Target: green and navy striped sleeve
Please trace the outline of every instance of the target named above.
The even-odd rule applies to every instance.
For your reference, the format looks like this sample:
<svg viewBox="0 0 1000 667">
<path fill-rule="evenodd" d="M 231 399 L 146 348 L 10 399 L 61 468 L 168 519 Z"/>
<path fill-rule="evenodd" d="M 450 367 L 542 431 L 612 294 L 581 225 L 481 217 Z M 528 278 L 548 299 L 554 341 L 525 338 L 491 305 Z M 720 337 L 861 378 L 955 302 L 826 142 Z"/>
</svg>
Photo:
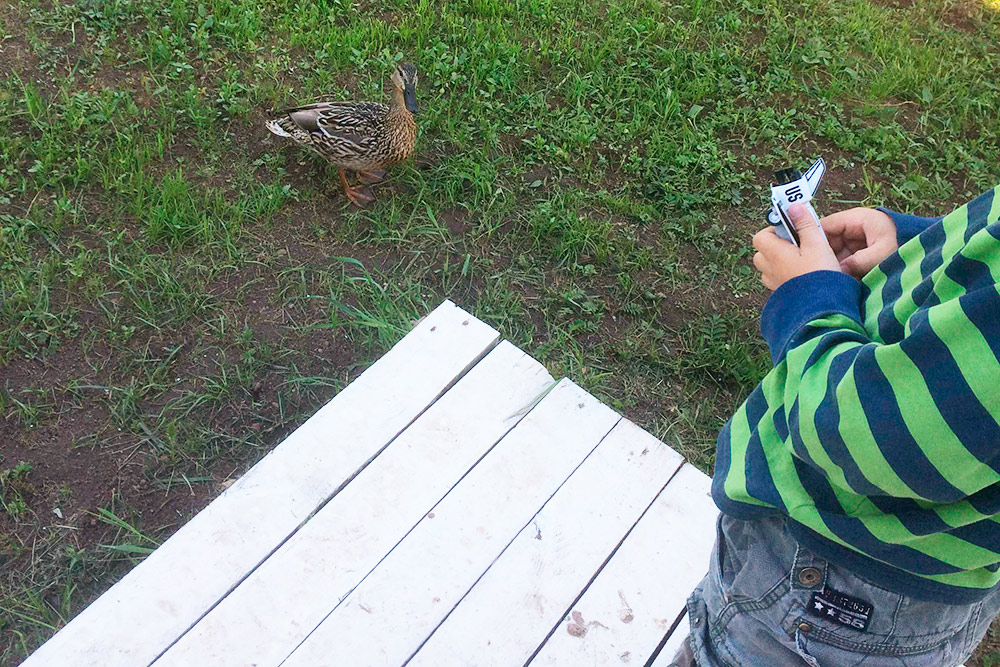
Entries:
<svg viewBox="0 0 1000 667">
<path fill-rule="evenodd" d="M 909 214 L 899 213 L 883 207 L 877 208 L 890 216 L 895 224 L 898 244 L 902 245 L 932 225 L 941 221 L 942 217 L 925 217 Z"/>
<path fill-rule="evenodd" d="M 1000 446 L 1000 392 L 996 391 L 1000 370 L 986 335 L 998 334 L 1000 295 L 992 286 L 917 313 L 905 323 L 906 337 L 892 344 L 873 340 L 853 313 L 834 311 L 807 318 L 808 323 L 792 331 L 775 329 L 768 342 L 788 348 L 782 363 L 785 379 L 782 389 L 795 455 L 859 494 L 917 498 L 933 502 L 951 502 L 970 495 L 998 481 Z M 833 277 L 820 276 L 814 283 L 830 283 L 828 292 L 847 293 Z M 824 289 L 813 284 L 809 299 Z"/>
<path fill-rule="evenodd" d="M 787 282 L 772 294 L 762 314 L 761 328 L 776 365 L 720 433 L 713 493 L 722 511 L 746 518 L 779 512 L 790 516 L 813 547 L 867 574 L 896 582 L 901 592 L 954 601 L 975 597 L 997 583 L 1000 558 L 1000 280 L 1000 199 L 994 190 L 943 218 L 919 218 L 892 213 L 901 247 L 860 282 L 836 271 L 813 272 Z"/>
</svg>

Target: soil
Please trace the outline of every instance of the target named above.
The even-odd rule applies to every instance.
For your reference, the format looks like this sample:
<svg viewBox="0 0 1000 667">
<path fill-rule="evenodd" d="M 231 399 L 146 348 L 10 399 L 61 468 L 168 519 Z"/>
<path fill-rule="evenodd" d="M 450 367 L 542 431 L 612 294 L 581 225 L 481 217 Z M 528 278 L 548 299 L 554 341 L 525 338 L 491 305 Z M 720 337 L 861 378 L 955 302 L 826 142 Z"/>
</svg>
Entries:
<svg viewBox="0 0 1000 667">
<path fill-rule="evenodd" d="M 17 521 L 0 511 L 0 531 L 11 544 L 31 545 L 46 526 L 73 526 L 73 543 L 77 549 L 91 549 L 110 540 L 116 529 L 96 519 L 97 509 L 112 505 L 148 535 L 171 534 L 210 502 L 224 487 L 288 434 L 288 416 L 311 411 L 316 405 L 297 405 L 285 396 L 280 406 L 276 398 L 286 376 L 279 370 L 266 368 L 257 376 L 247 396 L 229 402 L 209 416 L 210 427 L 219 432 L 256 436 L 260 447 L 218 460 L 215 469 L 196 472 L 211 481 L 165 487 L 151 480 L 169 477 L 176 462 L 164 460 L 148 436 L 118 429 L 103 402 L 88 398 L 101 389 L 69 390 L 73 384 L 96 387 L 116 384 L 115 370 L 128 355 L 163 356 L 162 350 L 183 339 L 188 346 L 173 359 L 169 376 L 184 379 L 159 396 L 140 402 L 139 414 L 155 414 L 186 389 L 197 388 L 199 376 L 212 372 L 218 358 L 239 359 L 241 351 L 231 347 L 212 348 L 210 356 L 192 349 L 204 336 L 190 329 L 168 341 L 155 333 L 132 339 L 122 350 L 99 341 L 85 349 L 84 336 L 75 337 L 51 354 L 35 359 L 16 358 L 0 369 L 0 387 L 13 396 L 22 396 L 21 390 L 46 388 L 44 414 L 37 426 L 26 427 L 11 410 L 0 421 L 0 468 L 8 469 L 25 460 L 32 466 L 23 492 L 32 516 Z M 323 321 L 327 306 L 314 299 L 295 309 L 283 305 L 267 265 L 253 264 L 225 274 L 205 287 L 221 304 L 227 321 L 244 323 L 256 341 L 302 353 L 296 367 L 303 376 L 331 377 L 346 385 L 365 367 L 355 343 L 327 330 L 297 331 L 294 323 Z M 325 268 L 338 264 L 337 256 L 355 257 L 370 267 L 394 265 L 399 259 L 394 253 L 310 243 L 312 224 L 337 225 L 341 206 L 317 209 L 305 203 L 292 203 L 283 209 L 286 224 L 276 224 L 259 243 L 261 262 L 279 259 L 283 264 Z M 92 304 L 76 303 L 81 324 L 87 329 L 88 318 L 97 320 Z M 3 564 L 14 569 L 25 566 L 31 550 L 25 550 Z M 314 178 L 317 172 L 309 164 L 293 177 Z M 325 387 L 326 400 L 334 394 L 335 387 Z M 10 556 L 0 543 L 0 561 Z"/>
</svg>

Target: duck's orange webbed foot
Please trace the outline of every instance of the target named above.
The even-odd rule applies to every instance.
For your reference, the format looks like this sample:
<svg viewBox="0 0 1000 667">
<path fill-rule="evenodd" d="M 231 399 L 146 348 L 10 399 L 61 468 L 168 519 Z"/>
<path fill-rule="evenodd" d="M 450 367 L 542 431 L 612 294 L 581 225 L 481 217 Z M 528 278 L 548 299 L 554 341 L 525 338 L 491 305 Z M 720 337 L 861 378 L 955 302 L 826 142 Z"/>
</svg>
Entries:
<svg viewBox="0 0 1000 667">
<path fill-rule="evenodd" d="M 362 208 L 375 201 L 375 197 L 367 187 L 361 186 L 351 187 L 348 183 L 345 172 L 342 168 L 339 172 L 343 187 L 345 196 L 355 205 Z"/>
<path fill-rule="evenodd" d="M 386 171 L 376 169 L 374 170 L 360 170 L 357 172 L 362 183 L 369 184 L 375 184 L 384 181 L 388 175 Z"/>
</svg>

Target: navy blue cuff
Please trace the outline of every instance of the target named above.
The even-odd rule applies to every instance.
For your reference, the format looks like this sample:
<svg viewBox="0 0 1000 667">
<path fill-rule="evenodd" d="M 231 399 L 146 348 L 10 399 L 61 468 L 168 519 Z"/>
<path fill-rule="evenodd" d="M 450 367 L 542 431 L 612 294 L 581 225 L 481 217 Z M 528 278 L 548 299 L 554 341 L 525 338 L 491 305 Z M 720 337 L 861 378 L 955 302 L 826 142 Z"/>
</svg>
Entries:
<svg viewBox="0 0 1000 667">
<path fill-rule="evenodd" d="M 896 227 L 897 239 L 899 246 L 903 244 L 919 234 L 929 226 L 938 222 L 942 219 L 942 216 L 930 218 L 901 213 L 882 207 L 876 209 L 889 215 Z"/>
<path fill-rule="evenodd" d="M 807 273 L 787 281 L 771 294 L 764 307 L 761 317 L 761 331 L 771 353 L 772 361 L 775 365 L 783 358 L 794 335 L 809 322 L 827 315 L 837 313 L 844 314 L 860 324 L 861 284 L 850 275 L 836 271 L 823 270 Z"/>
</svg>

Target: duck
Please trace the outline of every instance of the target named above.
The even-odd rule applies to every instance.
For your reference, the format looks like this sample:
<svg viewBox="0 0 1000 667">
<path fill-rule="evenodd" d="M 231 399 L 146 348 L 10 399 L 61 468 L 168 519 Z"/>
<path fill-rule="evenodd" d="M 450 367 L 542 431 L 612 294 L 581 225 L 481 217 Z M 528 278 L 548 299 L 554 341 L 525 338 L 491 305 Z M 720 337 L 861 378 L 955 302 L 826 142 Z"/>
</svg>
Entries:
<svg viewBox="0 0 1000 667">
<path fill-rule="evenodd" d="M 418 77 L 416 66 L 407 62 L 400 62 L 389 77 L 390 104 L 364 101 L 322 101 L 282 110 L 265 123 L 269 131 L 278 137 L 287 138 L 319 155 L 338 169 L 345 196 L 356 206 L 362 207 L 374 201 L 374 196 L 366 185 L 380 182 L 387 177 L 386 168 L 404 161 L 412 155 L 416 146 L 417 126 L 414 117 L 419 111 L 415 93 Z M 346 176 L 347 171 L 354 171 L 361 184 L 351 187 Z"/>
</svg>

